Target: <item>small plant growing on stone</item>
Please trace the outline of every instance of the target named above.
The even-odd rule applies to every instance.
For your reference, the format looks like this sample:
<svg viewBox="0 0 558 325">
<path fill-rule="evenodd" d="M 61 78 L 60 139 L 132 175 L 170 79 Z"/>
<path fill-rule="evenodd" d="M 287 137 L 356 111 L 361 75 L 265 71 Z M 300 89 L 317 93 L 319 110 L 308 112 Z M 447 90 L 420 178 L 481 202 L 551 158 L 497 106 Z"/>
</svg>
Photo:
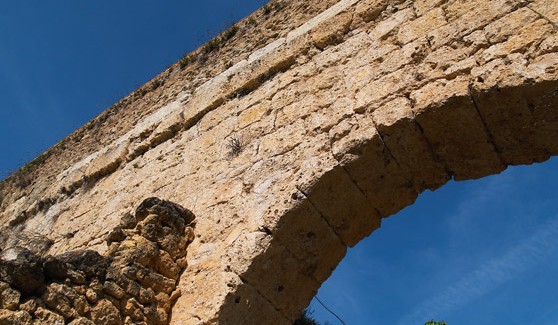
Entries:
<svg viewBox="0 0 558 325">
<path fill-rule="evenodd" d="M 191 59 L 190 55 L 185 55 L 180 59 L 179 64 L 180 69 L 183 69 L 190 64 L 191 60 Z"/>
<path fill-rule="evenodd" d="M 214 51 L 220 48 L 221 44 L 221 39 L 219 38 L 213 38 L 204 45 L 203 50 L 205 53 L 209 53 Z"/>
<path fill-rule="evenodd" d="M 239 29 L 234 23 L 233 25 L 226 30 L 223 34 L 221 38 L 221 42 L 223 43 L 229 40 L 236 35 Z"/>
<path fill-rule="evenodd" d="M 228 155 L 230 158 L 235 157 L 239 155 L 243 148 L 243 144 L 241 140 L 234 136 L 230 138 L 226 146 L 228 150 Z"/>
</svg>

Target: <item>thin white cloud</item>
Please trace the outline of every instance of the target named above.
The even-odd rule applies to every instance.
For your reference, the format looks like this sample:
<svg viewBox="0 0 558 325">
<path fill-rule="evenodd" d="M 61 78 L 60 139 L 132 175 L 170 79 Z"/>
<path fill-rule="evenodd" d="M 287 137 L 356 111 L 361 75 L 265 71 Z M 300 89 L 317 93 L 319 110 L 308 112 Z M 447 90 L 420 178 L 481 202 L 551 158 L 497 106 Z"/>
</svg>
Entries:
<svg viewBox="0 0 558 325">
<path fill-rule="evenodd" d="M 443 291 L 418 306 L 408 314 L 403 316 L 398 323 L 399 325 L 420 324 L 436 315 L 446 315 L 450 312 L 493 290 L 504 283 L 515 278 L 533 266 L 543 258 L 555 254 L 558 249 L 558 216 L 541 226 L 529 236 L 518 244 L 507 251 L 503 256 L 495 258 L 485 263 L 475 270 L 469 273 L 456 283 L 450 286 Z"/>
</svg>

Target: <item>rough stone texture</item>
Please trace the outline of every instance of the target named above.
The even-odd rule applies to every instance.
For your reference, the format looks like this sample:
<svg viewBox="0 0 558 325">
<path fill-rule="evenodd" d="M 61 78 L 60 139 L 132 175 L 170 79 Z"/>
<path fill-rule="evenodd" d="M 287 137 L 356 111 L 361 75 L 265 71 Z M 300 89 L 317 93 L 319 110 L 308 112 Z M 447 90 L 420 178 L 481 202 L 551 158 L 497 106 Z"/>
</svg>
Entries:
<svg viewBox="0 0 558 325">
<path fill-rule="evenodd" d="M 40 257 L 25 249 L 10 248 L 3 251 L 0 257 L 0 324 L 110 324 L 134 324 L 138 323 L 159 324 L 167 324 L 172 304 L 168 295 L 175 291 L 179 277 L 185 267 L 185 263 L 177 262 L 186 258 L 186 248 L 193 238 L 192 223 L 195 217 L 190 211 L 176 204 L 155 198 L 148 198 L 135 211 L 136 227 L 123 232 L 123 238 L 117 242 L 111 242 L 106 257 L 92 250 L 71 251 L 57 256 Z M 148 225 L 164 231 L 152 233 L 146 238 L 144 231 Z M 124 222 L 129 224 L 130 214 L 127 214 Z M 168 238 L 181 238 L 174 241 L 168 241 Z M 165 276 L 170 273 L 172 278 Z"/>
<path fill-rule="evenodd" d="M 5 255 L 17 243 L 28 243 L 29 256 L 59 255 L 74 250 L 89 252 L 90 259 L 75 253 L 66 256 L 69 272 L 51 260 L 48 278 L 70 278 L 67 291 L 83 297 L 90 309 L 74 306 L 69 298 L 66 320 L 81 321 L 81 312 L 102 323 L 163 322 L 171 310 L 171 324 L 288 324 L 296 317 L 343 257 L 347 249 L 379 227 L 380 221 L 412 203 L 423 190 L 434 190 L 451 179 L 466 180 L 500 172 L 510 165 L 541 162 L 558 153 L 558 3 L 546 0 L 519 1 L 503 0 L 427 0 L 405 1 L 372 0 L 290 1 L 272 3 L 240 23 L 240 30 L 217 51 L 203 47 L 191 54 L 184 70 L 175 65 L 28 166 L 0 185 L 4 200 L 0 206 L 1 246 Z M 169 210 L 157 208 L 157 201 L 147 201 L 133 215 L 127 214 L 147 193 L 187 206 L 196 216 L 196 236 L 188 248 L 188 258 L 178 257 L 193 235 L 187 226 L 182 236 L 170 230 L 184 225 L 165 218 Z M 45 288 L 38 287 L 21 294 L 19 310 L 2 309 L 0 319 L 32 320 L 38 307 L 23 300 Z M 137 267 L 116 269 L 110 264 L 99 273 L 87 261 L 107 255 Z M 119 310 L 121 318 L 102 313 L 109 309 Z M 12 306 L 17 297 L 8 294 L 7 305 Z M 177 278 L 180 291 L 173 291 Z"/>
</svg>

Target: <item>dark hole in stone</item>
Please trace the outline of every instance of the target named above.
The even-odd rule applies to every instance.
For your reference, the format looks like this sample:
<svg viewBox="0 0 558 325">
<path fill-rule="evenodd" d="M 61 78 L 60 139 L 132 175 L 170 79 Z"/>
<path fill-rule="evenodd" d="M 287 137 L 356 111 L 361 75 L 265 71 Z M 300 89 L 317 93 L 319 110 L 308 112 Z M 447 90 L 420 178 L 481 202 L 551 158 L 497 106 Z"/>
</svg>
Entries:
<svg viewBox="0 0 558 325">
<path fill-rule="evenodd" d="M 240 297 L 238 297 L 235 299 L 235 303 L 239 304 L 240 302 Z"/>
<path fill-rule="evenodd" d="M 311 232 L 308 232 L 307 234 L 307 238 L 314 238 L 316 236 L 315 233 Z"/>
<path fill-rule="evenodd" d="M 284 288 L 281 284 L 277 289 L 278 292 L 282 292 L 284 289 Z"/>
</svg>

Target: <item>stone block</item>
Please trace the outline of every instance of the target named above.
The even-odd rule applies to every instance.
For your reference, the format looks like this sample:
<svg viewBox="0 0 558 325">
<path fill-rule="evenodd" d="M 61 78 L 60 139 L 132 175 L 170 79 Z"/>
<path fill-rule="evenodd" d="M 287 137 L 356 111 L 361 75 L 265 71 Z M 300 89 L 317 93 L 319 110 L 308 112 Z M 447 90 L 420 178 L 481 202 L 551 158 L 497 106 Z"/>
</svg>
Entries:
<svg viewBox="0 0 558 325">
<path fill-rule="evenodd" d="M 451 81 L 442 81 L 434 82 L 412 93 L 411 97 L 415 104 L 413 109 L 417 122 L 420 126 L 428 142 L 436 154 L 443 162 L 456 180 L 474 179 L 501 172 L 505 167 L 498 155 L 484 124 L 479 115 L 470 95 L 468 80 L 459 78 Z"/>
<path fill-rule="evenodd" d="M 443 8 L 435 8 L 417 19 L 410 22 L 404 24 L 399 30 L 397 34 L 397 40 L 402 44 L 406 44 L 416 39 L 423 37 L 427 35 L 429 31 L 433 30 L 447 23 L 444 12 Z"/>
<path fill-rule="evenodd" d="M 441 163 L 433 152 L 417 124 L 414 122 L 414 115 L 410 100 L 404 97 L 401 97 L 384 104 L 372 113 L 372 117 L 377 128 L 385 144 L 401 168 L 407 173 L 407 177 L 411 179 L 417 192 L 420 193 L 426 189 L 434 190 L 449 181 L 450 177 L 447 172 L 444 165 Z"/>
<path fill-rule="evenodd" d="M 411 181 L 405 177 L 406 172 L 402 170 L 385 145 L 371 118 L 363 117 L 358 119 L 345 136 L 334 142 L 332 146 L 333 153 L 343 168 L 367 198 L 368 204 L 376 210 L 381 217 L 387 217 L 397 212 L 404 207 L 414 202 L 417 194 Z"/>
<path fill-rule="evenodd" d="M 345 255 L 346 249 L 345 245 L 339 237 L 324 218 L 301 193 L 294 192 L 293 195 L 293 200 L 300 200 L 300 204 L 295 208 L 289 211 L 282 217 L 277 225 L 272 231 L 274 237 L 288 250 L 297 258 L 303 269 L 305 274 L 310 274 L 319 281 L 324 281 L 328 278 L 335 267 Z"/>
</svg>

